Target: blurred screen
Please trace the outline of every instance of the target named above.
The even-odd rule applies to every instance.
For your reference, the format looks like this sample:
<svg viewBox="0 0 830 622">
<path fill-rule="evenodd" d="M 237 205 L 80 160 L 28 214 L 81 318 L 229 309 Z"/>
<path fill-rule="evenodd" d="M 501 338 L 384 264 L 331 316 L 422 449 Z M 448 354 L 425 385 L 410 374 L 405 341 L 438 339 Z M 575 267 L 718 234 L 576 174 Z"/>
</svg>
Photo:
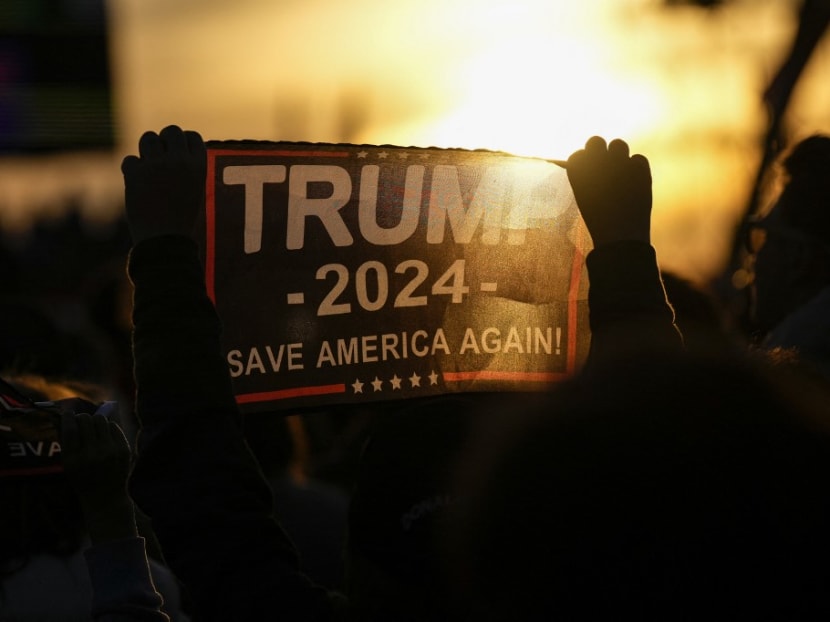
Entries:
<svg viewBox="0 0 830 622">
<path fill-rule="evenodd" d="M 112 148 L 114 141 L 110 68 L 105 0 L 1 0 L 0 5 L 0 155 L 90 149 Z"/>
</svg>

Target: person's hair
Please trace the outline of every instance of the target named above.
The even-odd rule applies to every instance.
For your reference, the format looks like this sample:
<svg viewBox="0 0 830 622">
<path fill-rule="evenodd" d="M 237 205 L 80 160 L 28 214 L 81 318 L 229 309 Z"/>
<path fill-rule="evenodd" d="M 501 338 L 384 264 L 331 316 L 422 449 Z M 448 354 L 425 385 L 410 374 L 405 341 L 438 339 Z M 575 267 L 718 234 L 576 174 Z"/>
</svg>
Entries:
<svg viewBox="0 0 830 622">
<path fill-rule="evenodd" d="M 782 157 L 781 166 L 784 177 L 784 191 L 788 197 L 787 208 L 782 214 L 785 223 L 800 230 L 830 246 L 830 161 L 830 136 L 820 135 L 813 135 L 799 142 Z"/>
<path fill-rule="evenodd" d="M 243 418 L 243 432 L 247 443 L 266 477 L 271 478 L 286 474 L 295 481 L 301 483 L 308 477 L 309 459 L 309 443 L 301 415 L 287 415 L 271 412 L 245 414 Z"/>
<path fill-rule="evenodd" d="M 661 275 L 667 299 L 675 313 L 675 323 L 683 336 L 685 346 L 690 349 L 734 349 L 738 347 L 737 339 L 732 337 L 728 329 L 725 312 L 712 292 L 707 286 L 694 283 L 689 279 L 670 271 L 662 270 Z"/>
</svg>

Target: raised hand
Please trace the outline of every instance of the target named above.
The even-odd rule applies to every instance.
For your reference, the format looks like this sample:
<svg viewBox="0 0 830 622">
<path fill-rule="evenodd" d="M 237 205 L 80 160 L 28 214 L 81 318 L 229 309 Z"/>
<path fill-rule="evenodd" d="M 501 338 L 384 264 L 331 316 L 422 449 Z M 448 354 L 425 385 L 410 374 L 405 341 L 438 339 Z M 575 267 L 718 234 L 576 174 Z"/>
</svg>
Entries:
<svg viewBox="0 0 830 622">
<path fill-rule="evenodd" d="M 127 482 L 131 467 L 131 452 L 126 438 L 120 427 L 104 415 L 100 409 L 94 414 L 62 411 L 60 435 L 64 470 L 81 503 L 90 537 L 94 543 L 136 535 L 134 511 L 127 489 Z"/>
<path fill-rule="evenodd" d="M 595 247 L 618 241 L 640 241 L 650 244 L 650 234 L 652 199 L 651 174 L 648 160 L 640 154 L 630 156 L 628 144 L 617 138 L 607 145 L 603 138 L 595 136 L 587 141 L 584 149 L 574 152 L 567 161 L 567 173 L 580 211 L 592 238 Z"/>
<path fill-rule="evenodd" d="M 125 183 L 125 205 L 127 220 L 134 244 L 152 237 L 167 235 L 192 236 L 194 224 L 199 210 L 203 208 L 206 171 L 206 149 L 201 136 L 196 132 L 183 130 L 172 124 L 159 132 L 146 132 L 139 140 L 139 155 L 128 155 L 123 159 L 121 167 Z"/>
</svg>

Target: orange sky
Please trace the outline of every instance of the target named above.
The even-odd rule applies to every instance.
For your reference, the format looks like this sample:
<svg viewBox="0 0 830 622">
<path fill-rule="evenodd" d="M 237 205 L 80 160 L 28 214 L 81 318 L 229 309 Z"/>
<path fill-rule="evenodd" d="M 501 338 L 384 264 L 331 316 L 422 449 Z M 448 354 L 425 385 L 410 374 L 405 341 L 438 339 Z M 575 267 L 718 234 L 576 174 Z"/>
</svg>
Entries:
<svg viewBox="0 0 830 622">
<path fill-rule="evenodd" d="M 47 211 L 51 198 L 71 191 L 85 198 L 88 214 L 110 218 L 122 191 L 118 164 L 143 131 L 174 123 L 200 131 L 208 139 L 241 138 L 373 143 L 497 149 L 524 155 L 566 157 L 592 134 L 623 138 L 651 159 L 655 186 L 654 242 L 663 266 L 700 281 L 719 271 L 733 224 L 748 194 L 759 156 L 757 144 L 764 128 L 759 94 L 784 53 L 793 31 L 795 2 L 784 0 L 733 0 L 715 13 L 686 8 L 664 9 L 662 0 L 419 0 L 234 0 L 109 0 L 120 147 L 116 154 L 0 162 L 0 215 L 7 227 L 22 226 L 38 211 Z M 830 87 L 825 79 L 830 57 L 826 40 L 815 56 L 793 104 L 794 137 L 830 129 Z"/>
</svg>

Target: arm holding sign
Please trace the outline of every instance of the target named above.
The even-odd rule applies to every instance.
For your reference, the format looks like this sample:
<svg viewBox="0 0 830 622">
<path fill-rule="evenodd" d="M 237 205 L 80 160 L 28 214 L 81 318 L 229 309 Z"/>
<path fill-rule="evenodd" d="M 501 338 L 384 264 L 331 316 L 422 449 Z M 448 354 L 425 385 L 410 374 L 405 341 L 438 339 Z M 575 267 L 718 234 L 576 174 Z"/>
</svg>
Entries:
<svg viewBox="0 0 830 622">
<path fill-rule="evenodd" d="M 650 236 L 652 199 L 649 161 L 642 155 L 629 156 L 629 147 L 624 141 L 617 139 L 608 144 L 600 136 L 587 140 L 585 148 L 572 154 L 566 164 L 568 176 L 580 211 L 593 240 L 594 248 L 586 260 L 591 282 L 589 294 L 590 323 L 592 332 L 590 361 L 619 356 L 634 349 L 682 349 L 682 337 L 674 324 L 674 313 L 666 298 Z"/>
<path fill-rule="evenodd" d="M 131 494 L 143 511 L 149 515 L 169 566 L 188 589 L 199 620 L 321 619 L 330 619 L 332 603 L 328 595 L 299 572 L 297 556 L 288 538 L 272 516 L 272 494 L 242 436 L 240 419 L 220 344 L 220 322 L 206 291 L 196 243 L 191 237 L 195 219 L 204 202 L 206 146 L 198 134 L 171 125 L 157 134 L 148 131 L 139 141 L 139 155 L 125 157 L 122 166 L 125 181 L 126 213 L 134 241 L 127 268 L 134 286 L 133 343 L 137 414 L 141 422 L 137 460 L 131 479 Z"/>
</svg>

